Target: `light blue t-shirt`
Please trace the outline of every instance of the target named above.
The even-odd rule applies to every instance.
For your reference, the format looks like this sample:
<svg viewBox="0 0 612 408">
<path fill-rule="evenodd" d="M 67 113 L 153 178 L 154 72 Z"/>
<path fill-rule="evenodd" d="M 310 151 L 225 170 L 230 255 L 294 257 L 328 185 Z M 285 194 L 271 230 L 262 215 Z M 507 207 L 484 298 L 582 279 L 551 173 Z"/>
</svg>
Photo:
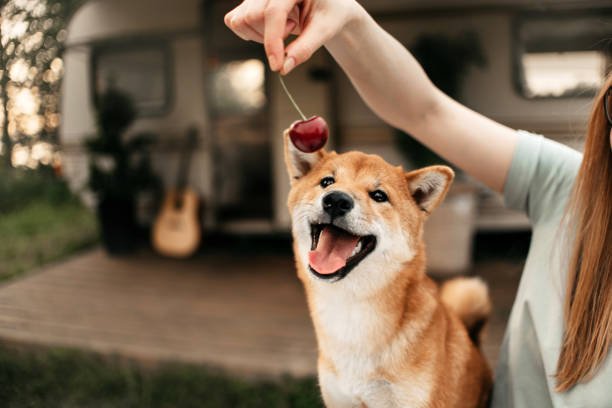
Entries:
<svg viewBox="0 0 612 408">
<path fill-rule="evenodd" d="M 563 145 L 531 133 L 519 131 L 519 138 L 504 190 L 505 203 L 510 208 L 526 212 L 532 224 L 532 241 L 504 338 L 496 373 L 492 407 L 540 408 L 555 407 L 612 408 L 612 359 L 609 353 L 596 374 L 589 382 L 577 385 L 566 393 L 555 392 L 555 375 L 563 334 L 563 303 L 565 295 L 568 250 L 563 241 L 564 232 L 561 227 L 562 217 L 583 157 L 580 153 Z"/>
</svg>

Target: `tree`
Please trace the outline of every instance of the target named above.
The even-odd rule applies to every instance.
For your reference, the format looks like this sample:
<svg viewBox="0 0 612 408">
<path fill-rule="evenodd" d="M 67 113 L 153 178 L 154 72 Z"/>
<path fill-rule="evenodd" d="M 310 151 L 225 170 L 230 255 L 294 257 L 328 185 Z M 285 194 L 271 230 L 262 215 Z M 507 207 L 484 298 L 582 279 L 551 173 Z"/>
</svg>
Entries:
<svg viewBox="0 0 612 408">
<path fill-rule="evenodd" d="M 57 144 L 57 130 L 60 122 L 59 109 L 59 91 L 63 68 L 61 57 L 66 36 L 66 25 L 70 17 L 84 1 L 80 0 L 7 0 L 2 6 L 0 13 L 0 117 L 2 123 L 2 160 L 5 166 L 11 167 L 11 153 L 15 145 L 31 147 L 37 141 L 46 141 L 52 144 Z"/>
</svg>

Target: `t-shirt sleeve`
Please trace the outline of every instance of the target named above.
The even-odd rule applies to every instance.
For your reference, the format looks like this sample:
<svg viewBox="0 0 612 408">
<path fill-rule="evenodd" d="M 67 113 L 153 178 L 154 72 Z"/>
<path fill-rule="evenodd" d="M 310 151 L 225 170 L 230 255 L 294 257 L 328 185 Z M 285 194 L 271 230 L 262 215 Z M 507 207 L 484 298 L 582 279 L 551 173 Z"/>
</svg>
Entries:
<svg viewBox="0 0 612 408">
<path fill-rule="evenodd" d="M 566 203 L 571 191 L 582 160 L 582 154 L 564 145 L 535 134 L 524 131 L 518 131 L 518 139 L 504 188 L 504 200 L 507 207 L 525 212 L 533 224 L 543 221 L 564 211 Z"/>
</svg>

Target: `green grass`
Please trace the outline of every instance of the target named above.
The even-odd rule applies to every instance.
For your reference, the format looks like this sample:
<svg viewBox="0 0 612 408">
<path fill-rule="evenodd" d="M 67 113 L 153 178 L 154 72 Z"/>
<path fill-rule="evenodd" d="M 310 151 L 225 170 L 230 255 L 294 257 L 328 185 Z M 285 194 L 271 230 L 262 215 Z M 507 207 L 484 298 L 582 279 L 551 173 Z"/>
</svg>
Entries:
<svg viewBox="0 0 612 408">
<path fill-rule="evenodd" d="M 14 209 L 9 212 L 0 213 L 0 281 L 7 280 L 46 263 L 58 260 L 88 246 L 96 242 L 98 234 L 94 215 L 75 200 L 53 202 L 52 200 L 39 199 L 33 201 L 19 209 Z"/>
<path fill-rule="evenodd" d="M 0 399 L 3 407 L 141 407 L 256 408 L 310 408 L 323 407 L 315 378 L 299 379 L 285 378 L 277 382 L 248 381 L 231 378 L 197 366 L 185 365 L 168 365 L 146 370 L 124 361 L 103 359 L 95 355 L 64 349 L 48 350 L 35 353 L 15 350 L 8 348 L 0 348 Z"/>
<path fill-rule="evenodd" d="M 285 378 L 276 382 L 249 381 L 241 380 L 197 366 L 173 364 L 146 370 L 124 360 L 104 358 L 94 354 L 64 349 L 17 350 L 6 346 L 0 346 L 0 404 L 2 408 L 42 407 L 46 408 L 99 407 L 138 407 L 259 408 L 310 408 L 323 407 L 315 378 L 301 379 Z M 13 278 L 46 263 L 59 260 L 96 242 L 98 235 L 95 216 L 73 197 L 64 183 L 40 172 L 14 171 L 0 171 L 0 282 Z"/>
</svg>

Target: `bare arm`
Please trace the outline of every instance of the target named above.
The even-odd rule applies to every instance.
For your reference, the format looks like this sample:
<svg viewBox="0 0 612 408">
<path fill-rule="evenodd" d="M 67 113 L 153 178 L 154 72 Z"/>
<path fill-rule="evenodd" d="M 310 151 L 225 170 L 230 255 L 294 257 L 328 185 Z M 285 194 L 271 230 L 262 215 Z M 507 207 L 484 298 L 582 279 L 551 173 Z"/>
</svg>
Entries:
<svg viewBox="0 0 612 408">
<path fill-rule="evenodd" d="M 364 12 L 335 37 L 326 43 L 327 48 L 347 74 L 365 102 L 386 122 L 409 133 L 433 150 L 471 175 L 497 191 L 503 190 L 517 138 L 516 132 L 469 109 L 445 95 L 432 84 L 416 60 L 400 43 L 378 26 L 370 16 Z"/>
<path fill-rule="evenodd" d="M 304 62 L 320 45 L 324 44 L 349 77 L 365 102 L 386 122 L 409 133 L 440 155 L 498 192 L 503 190 L 517 139 L 516 132 L 473 111 L 446 96 L 432 84 L 418 63 L 400 43 L 382 29 L 356 2 L 341 0 L 321 1 L 273 0 L 263 1 L 249 0 L 243 3 L 250 11 L 249 18 L 246 13 L 227 14 L 226 22 L 235 31 L 243 26 L 242 21 L 249 21 L 252 32 L 265 34 L 250 38 L 264 43 L 271 62 L 271 68 L 286 73 L 295 65 Z M 286 47 L 283 54 L 282 38 L 288 34 L 290 27 L 298 38 Z M 292 19 L 290 15 L 297 16 L 296 3 L 302 4 L 302 14 Z M 258 20 L 253 10 L 260 10 L 262 19 Z M 231 21 L 237 14 L 241 21 Z"/>
</svg>

